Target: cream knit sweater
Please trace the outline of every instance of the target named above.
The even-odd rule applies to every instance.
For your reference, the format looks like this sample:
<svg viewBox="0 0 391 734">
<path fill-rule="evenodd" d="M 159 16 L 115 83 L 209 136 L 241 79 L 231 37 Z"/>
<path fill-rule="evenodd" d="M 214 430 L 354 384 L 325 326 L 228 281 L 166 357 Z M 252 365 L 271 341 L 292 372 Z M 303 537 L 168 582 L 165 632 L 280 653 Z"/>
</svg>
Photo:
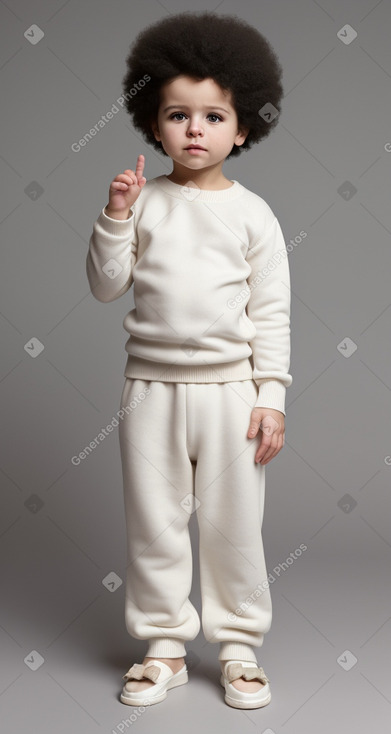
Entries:
<svg viewBox="0 0 391 734">
<path fill-rule="evenodd" d="M 277 409 L 285 415 L 285 394 L 293 379 L 288 372 L 290 364 L 290 278 L 287 251 L 279 222 L 269 206 L 263 199 L 234 180 L 230 188 L 216 191 L 199 189 L 191 180 L 185 188 L 162 175 L 146 182 L 127 220 L 114 220 L 102 210 L 93 226 L 86 263 L 87 275 L 93 297 L 102 302 L 111 302 L 127 292 L 134 282 L 134 307 L 124 318 L 123 325 L 130 336 L 125 346 L 128 355 L 124 376 L 133 378 L 180 382 L 223 382 L 253 379 L 259 389 L 255 406 Z"/>
</svg>

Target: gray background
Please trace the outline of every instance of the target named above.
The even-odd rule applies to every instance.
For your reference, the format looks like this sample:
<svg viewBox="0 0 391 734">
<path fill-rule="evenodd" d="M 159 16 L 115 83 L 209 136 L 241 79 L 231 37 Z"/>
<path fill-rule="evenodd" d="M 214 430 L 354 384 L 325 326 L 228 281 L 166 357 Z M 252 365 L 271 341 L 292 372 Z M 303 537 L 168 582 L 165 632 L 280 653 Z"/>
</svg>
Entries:
<svg viewBox="0 0 391 734">
<path fill-rule="evenodd" d="M 391 473 L 390 272 L 391 59 L 389 49 L 391 2 L 350 0 L 197 3 L 84 0 L 0 2 L 2 41 L 0 48 L 2 151 L 0 328 L 2 347 L 0 380 L 1 460 L 0 570 L 2 582 L 0 624 L 0 713 L 8 731 L 99 732 L 170 730 L 176 722 L 190 732 L 208 729 L 272 734 L 385 731 L 380 723 L 390 719 L 390 477 Z M 146 155 L 146 179 L 172 171 L 171 161 L 146 146 L 123 109 L 77 154 L 70 149 L 118 100 L 129 46 L 139 30 L 154 21 L 187 8 L 237 14 L 263 32 L 275 48 L 283 66 L 285 95 L 279 125 L 264 142 L 224 165 L 224 173 L 265 198 L 278 217 L 287 242 L 296 241 L 289 255 L 292 286 L 292 385 L 287 391 L 286 446 L 266 468 L 266 501 L 263 533 L 267 567 L 272 575 L 273 624 L 257 657 L 271 679 L 272 701 L 266 708 L 239 712 L 225 705 L 219 680 L 218 646 L 207 643 L 202 632 L 188 646 L 189 684 L 171 691 L 165 701 L 123 723 L 136 710 L 119 702 L 123 673 L 146 653 L 146 643 L 130 638 L 124 623 L 124 583 L 106 586 L 109 573 L 124 581 L 126 565 L 125 526 L 117 428 L 77 467 L 71 461 L 112 419 L 119 408 L 126 359 L 123 317 L 133 306 L 133 289 L 111 305 L 97 302 L 90 292 L 84 268 L 92 225 L 108 198 L 109 183 L 124 167 L 134 168 L 140 151 Z M 194 553 L 193 602 L 200 611 L 197 525 L 194 513 L 189 520 Z M 23 35 L 33 23 L 43 30 L 44 37 L 35 46 Z M 280 566 L 303 542 L 308 549 L 284 571 Z M 348 23 L 359 35 L 345 44 L 337 34 Z M 34 358 L 34 338 L 45 348 Z"/>
</svg>

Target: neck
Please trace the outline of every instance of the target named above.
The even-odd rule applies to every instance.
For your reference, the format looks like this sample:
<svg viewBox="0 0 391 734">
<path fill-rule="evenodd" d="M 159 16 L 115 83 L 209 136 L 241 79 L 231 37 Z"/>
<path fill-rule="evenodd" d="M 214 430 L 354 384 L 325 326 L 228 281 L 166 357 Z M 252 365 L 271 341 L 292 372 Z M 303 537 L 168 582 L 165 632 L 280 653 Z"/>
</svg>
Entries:
<svg viewBox="0 0 391 734">
<path fill-rule="evenodd" d="M 233 185 L 232 181 L 228 179 L 222 174 L 221 167 L 217 170 L 215 169 L 211 170 L 207 168 L 199 171 L 195 171 L 190 169 L 178 169 L 175 165 L 173 171 L 166 177 L 172 182 L 182 186 L 195 184 L 195 186 L 205 190 L 220 190 L 229 188 Z"/>
</svg>

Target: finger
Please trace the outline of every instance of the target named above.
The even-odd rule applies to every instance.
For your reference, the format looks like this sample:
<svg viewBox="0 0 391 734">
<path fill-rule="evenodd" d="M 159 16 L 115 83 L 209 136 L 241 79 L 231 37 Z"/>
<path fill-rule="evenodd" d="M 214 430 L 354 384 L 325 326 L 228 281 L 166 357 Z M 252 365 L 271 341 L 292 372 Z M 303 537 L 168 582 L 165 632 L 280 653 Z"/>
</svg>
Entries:
<svg viewBox="0 0 391 734">
<path fill-rule="evenodd" d="M 137 177 L 135 173 L 132 169 L 126 169 L 123 173 L 118 175 L 117 180 L 121 177 L 125 178 L 125 180 L 126 180 L 130 179 L 132 183 L 137 183 Z"/>
<path fill-rule="evenodd" d="M 128 185 L 137 184 L 137 180 L 135 174 L 130 175 L 126 175 L 124 172 L 124 174 L 120 174 L 116 177 L 115 181 L 122 182 Z"/>
<path fill-rule="evenodd" d="M 123 193 L 127 192 L 129 189 L 129 184 L 124 182 L 113 182 L 110 186 L 110 190 L 113 191 L 120 191 Z"/>
<path fill-rule="evenodd" d="M 253 438 L 258 432 L 260 426 L 260 422 L 259 421 L 251 420 L 249 425 L 248 434 L 247 434 L 249 438 Z"/>
<path fill-rule="evenodd" d="M 267 452 L 266 452 L 262 458 L 258 459 L 256 459 L 256 463 L 258 463 L 262 465 L 264 465 L 270 461 L 275 456 L 276 452 L 271 446 Z"/>
<path fill-rule="evenodd" d="M 266 452 L 264 452 L 262 456 L 259 448 L 256 454 L 255 460 L 258 463 L 266 464 L 278 454 L 284 444 L 283 439 L 283 435 L 279 435 L 277 441 L 272 440 L 271 444 Z"/>
<path fill-rule="evenodd" d="M 262 466 L 265 466 L 267 464 L 274 458 L 275 458 L 275 455 L 273 455 L 265 459 L 258 463 Z"/>
<path fill-rule="evenodd" d="M 278 437 L 276 434 L 270 435 L 262 431 L 262 438 L 259 446 L 255 456 L 255 460 L 259 463 L 263 460 L 268 459 L 276 449 L 278 445 Z"/>
<path fill-rule="evenodd" d="M 276 457 L 279 452 L 279 449 L 275 449 L 273 452 L 273 453 L 268 454 L 270 453 L 268 452 L 261 463 L 264 464 L 268 463 L 273 459 Z"/>
<path fill-rule="evenodd" d="M 272 445 L 270 445 L 264 454 L 261 460 L 261 462 L 266 463 L 264 462 L 268 461 L 276 455 L 277 451 L 277 447 Z"/>
<path fill-rule="evenodd" d="M 138 179 L 142 178 L 143 174 L 144 167 L 145 161 L 145 156 L 141 153 L 138 157 L 136 167 L 136 175 L 137 179 Z"/>
<path fill-rule="evenodd" d="M 255 461 L 258 463 L 262 461 L 266 456 L 267 452 L 268 452 L 271 445 L 271 441 L 265 441 L 264 438 L 264 434 L 263 437 L 262 441 L 257 450 L 255 456 Z"/>
</svg>

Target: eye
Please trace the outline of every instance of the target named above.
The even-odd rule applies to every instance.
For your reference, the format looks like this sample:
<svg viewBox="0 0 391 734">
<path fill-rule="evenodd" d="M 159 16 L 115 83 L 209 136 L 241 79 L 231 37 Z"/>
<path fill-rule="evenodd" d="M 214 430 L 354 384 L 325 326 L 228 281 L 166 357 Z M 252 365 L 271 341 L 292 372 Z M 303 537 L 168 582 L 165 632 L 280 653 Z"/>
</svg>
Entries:
<svg viewBox="0 0 391 734">
<path fill-rule="evenodd" d="M 170 119 L 174 119 L 175 118 L 179 115 L 185 116 L 184 115 L 184 113 L 176 112 L 178 113 L 172 113 L 174 114 L 170 115 Z"/>
<path fill-rule="evenodd" d="M 169 119 L 178 119 L 178 116 L 186 117 L 186 116 L 184 113 L 179 112 L 171 114 Z M 215 118 L 220 121 L 223 121 L 223 119 L 220 115 L 213 113 L 209 113 L 207 117 L 209 118 L 211 117 Z"/>
</svg>

